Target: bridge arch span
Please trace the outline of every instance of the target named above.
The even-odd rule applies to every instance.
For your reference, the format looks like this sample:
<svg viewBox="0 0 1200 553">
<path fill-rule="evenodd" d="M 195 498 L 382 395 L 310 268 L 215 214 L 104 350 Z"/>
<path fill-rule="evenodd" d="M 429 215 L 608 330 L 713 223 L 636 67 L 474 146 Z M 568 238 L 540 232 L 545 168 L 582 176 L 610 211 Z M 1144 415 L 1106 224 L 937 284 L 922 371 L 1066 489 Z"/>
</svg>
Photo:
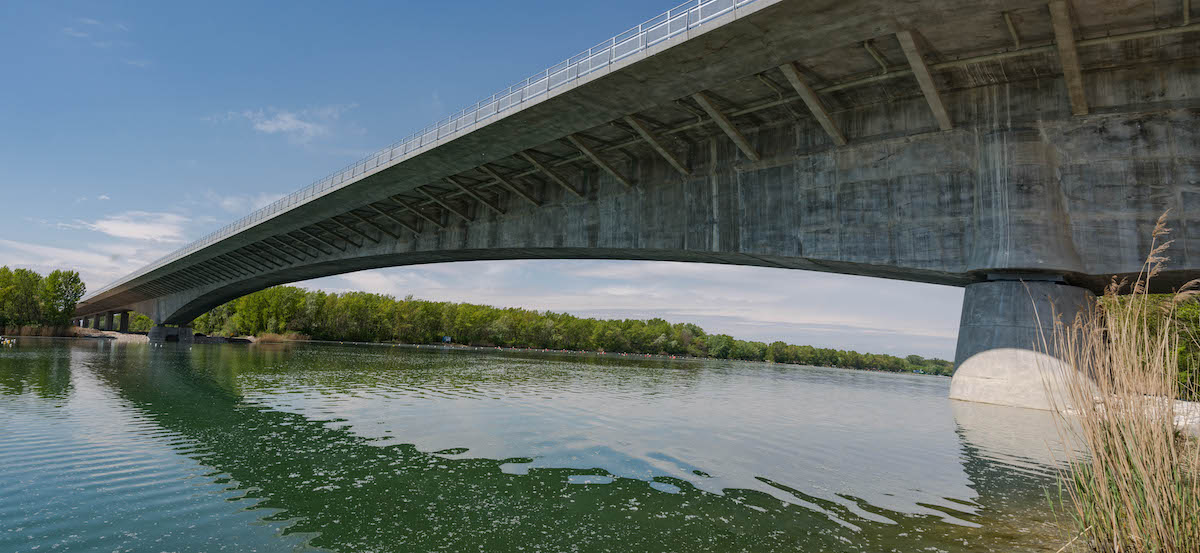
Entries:
<svg viewBox="0 0 1200 553">
<path fill-rule="evenodd" d="M 299 265 L 241 280 L 227 281 L 164 296 L 135 304 L 133 310 L 149 315 L 158 324 L 185 325 L 213 308 L 235 299 L 273 286 L 366 270 L 429 264 L 475 261 L 514 260 L 563 260 L 568 259 L 591 260 L 666 261 L 799 269 L 844 274 L 879 276 L 893 269 L 886 266 L 875 266 L 851 263 L 814 263 L 806 259 L 771 256 L 693 252 L 680 250 L 577 248 L 523 248 L 519 249 L 468 249 L 452 251 L 365 255 L 351 259 L 331 259 Z M 896 277 L 925 283 L 962 284 L 960 276 L 928 271 L 909 271 Z"/>
</svg>

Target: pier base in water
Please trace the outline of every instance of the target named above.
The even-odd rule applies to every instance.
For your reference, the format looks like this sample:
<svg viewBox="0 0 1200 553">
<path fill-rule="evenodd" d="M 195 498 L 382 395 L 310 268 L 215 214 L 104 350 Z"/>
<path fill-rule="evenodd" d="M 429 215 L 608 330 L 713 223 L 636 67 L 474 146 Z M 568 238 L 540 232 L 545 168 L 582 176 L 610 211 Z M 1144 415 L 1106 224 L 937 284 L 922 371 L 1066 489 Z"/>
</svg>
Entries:
<svg viewBox="0 0 1200 553">
<path fill-rule="evenodd" d="M 155 343 L 176 342 L 189 345 L 194 343 L 194 333 L 191 327 L 169 327 L 161 325 L 154 325 L 148 333 L 149 343 Z"/>
<path fill-rule="evenodd" d="M 1023 281 L 1014 279 L 991 281 L 968 285 L 964 297 L 956 354 L 956 368 L 950 388 L 950 399 L 1038 409 L 1052 409 L 1051 395 L 1061 388 L 1060 378 L 1064 363 L 1052 355 L 1055 318 L 1070 324 L 1078 314 L 1087 314 L 1095 297 L 1091 290 L 1050 281 Z"/>
</svg>

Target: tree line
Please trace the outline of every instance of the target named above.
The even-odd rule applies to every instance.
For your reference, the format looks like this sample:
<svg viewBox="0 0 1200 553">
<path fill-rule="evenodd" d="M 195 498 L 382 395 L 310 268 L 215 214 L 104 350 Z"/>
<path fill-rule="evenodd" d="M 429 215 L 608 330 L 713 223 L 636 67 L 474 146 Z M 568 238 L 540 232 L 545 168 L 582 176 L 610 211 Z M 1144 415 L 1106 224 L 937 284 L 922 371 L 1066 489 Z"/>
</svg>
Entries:
<svg viewBox="0 0 1200 553">
<path fill-rule="evenodd" d="M 319 340 L 371 342 L 432 343 L 448 335 L 455 343 L 480 346 L 599 351 L 616 353 L 657 354 L 784 363 L 902 372 L 919 371 L 932 374 L 951 375 L 952 362 L 913 355 L 903 357 L 791 344 L 780 341 L 769 343 L 740 340 L 724 334 L 709 334 L 693 323 L 670 323 L 662 318 L 609 320 L 579 317 L 564 313 L 449 302 L 438 302 L 361 292 L 331 293 L 281 285 L 244 296 L 215 308 L 194 320 L 192 329 L 203 334 L 228 336 L 298 333 Z M 148 318 L 134 317 L 133 329 L 150 326 Z"/>
<path fill-rule="evenodd" d="M 78 302 L 85 294 L 85 286 L 76 271 L 55 270 L 44 277 L 35 271 L 21 268 L 13 269 L 3 265 L 0 269 L 0 329 L 34 326 L 41 327 L 64 327 L 69 326 Z"/>
</svg>

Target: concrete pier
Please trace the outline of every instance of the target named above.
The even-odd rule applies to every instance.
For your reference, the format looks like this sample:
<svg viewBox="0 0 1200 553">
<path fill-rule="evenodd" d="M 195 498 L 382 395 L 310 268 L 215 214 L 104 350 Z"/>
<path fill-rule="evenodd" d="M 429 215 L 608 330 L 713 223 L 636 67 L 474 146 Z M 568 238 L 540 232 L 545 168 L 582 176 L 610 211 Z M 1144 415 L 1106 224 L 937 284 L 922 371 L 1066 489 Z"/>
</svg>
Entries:
<svg viewBox="0 0 1200 553">
<path fill-rule="evenodd" d="M 189 326 L 176 326 L 154 325 L 148 333 L 149 342 L 153 344 L 160 344 L 168 342 L 177 342 L 182 345 L 190 345 L 194 343 L 194 330 Z"/>
<path fill-rule="evenodd" d="M 1054 357 L 1059 354 L 1055 346 L 1055 320 L 1070 324 L 1078 317 L 1088 317 L 1094 307 L 1095 295 L 1090 290 L 1049 280 L 1025 281 L 1012 278 L 968 285 L 965 292 L 955 361 L 957 368 L 951 384 L 950 398 L 954 399 L 1038 409 L 1051 409 L 1051 403 L 1046 391 L 1058 394 L 1060 372 L 1065 367 Z"/>
</svg>

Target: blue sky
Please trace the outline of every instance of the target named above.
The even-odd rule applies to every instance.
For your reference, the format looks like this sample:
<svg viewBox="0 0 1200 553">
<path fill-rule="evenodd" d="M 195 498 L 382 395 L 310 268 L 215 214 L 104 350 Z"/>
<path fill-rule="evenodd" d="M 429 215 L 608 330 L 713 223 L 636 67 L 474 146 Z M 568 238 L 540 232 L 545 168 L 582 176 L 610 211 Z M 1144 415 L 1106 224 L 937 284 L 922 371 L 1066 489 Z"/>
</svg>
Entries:
<svg viewBox="0 0 1200 553">
<path fill-rule="evenodd" d="M 67 266 L 78 270 L 94 289 L 368 153 L 676 5 L 674 1 L 647 0 L 487 2 L 459 0 L 452 2 L 264 3 L 56 2 L 0 3 L 0 243 L 0 264 L 46 270 Z M 893 281 L 775 269 L 621 261 L 512 261 L 460 263 L 373 271 L 309 281 L 302 286 L 557 310 L 602 317 L 662 317 L 741 337 L 902 354 L 953 356 L 962 289 Z"/>
</svg>

